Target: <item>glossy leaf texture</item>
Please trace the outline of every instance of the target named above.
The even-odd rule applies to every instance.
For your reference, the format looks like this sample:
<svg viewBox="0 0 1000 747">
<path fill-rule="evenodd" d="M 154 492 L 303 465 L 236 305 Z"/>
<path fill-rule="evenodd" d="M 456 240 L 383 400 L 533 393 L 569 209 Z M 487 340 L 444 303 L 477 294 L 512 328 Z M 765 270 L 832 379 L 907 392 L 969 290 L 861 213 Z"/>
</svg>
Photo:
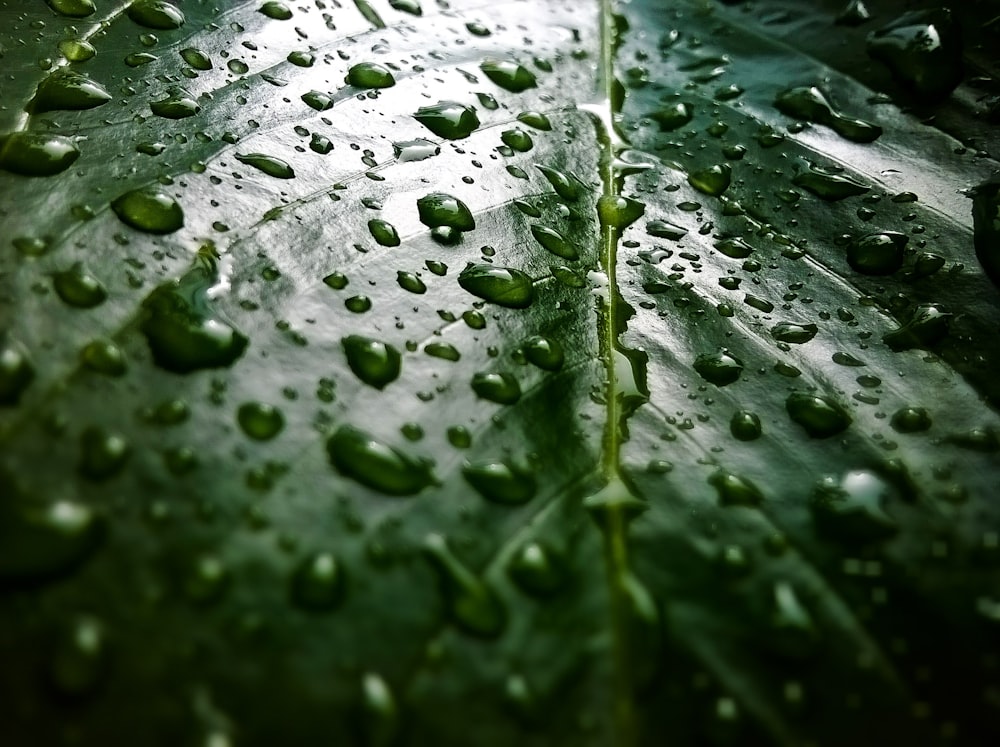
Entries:
<svg viewBox="0 0 1000 747">
<path fill-rule="evenodd" d="M 978 2 L 946 12 L 929 5 L 765 2 L 501 2 L 385 0 L 278 2 L 43 1 L 2 5 L 3 103 L 0 121 L 0 694 L 4 745 L 112 745 L 133 734 L 144 744 L 571 745 L 989 745 L 1000 739 L 1000 552 L 998 436 L 996 238 L 988 20 Z M 928 63 L 918 45 L 931 34 L 945 45 Z"/>
</svg>

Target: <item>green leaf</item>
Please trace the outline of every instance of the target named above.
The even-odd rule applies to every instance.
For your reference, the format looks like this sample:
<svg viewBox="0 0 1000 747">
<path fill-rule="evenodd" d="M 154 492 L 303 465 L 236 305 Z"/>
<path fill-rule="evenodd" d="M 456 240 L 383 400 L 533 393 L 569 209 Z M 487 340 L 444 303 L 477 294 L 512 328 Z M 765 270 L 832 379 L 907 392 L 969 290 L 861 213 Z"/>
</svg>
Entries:
<svg viewBox="0 0 1000 747">
<path fill-rule="evenodd" d="M 992 18 L 977 3 L 947 11 L 886 0 L 872 19 L 863 4 L 694 0 L 570 3 L 367 0 L 337 3 L 41 2 L 0 10 L 5 102 L 0 117 L 0 650 L 4 745 L 118 744 L 126 733 L 146 744 L 573 745 L 985 745 L 997 742 L 1000 596 L 998 305 L 995 259 L 994 61 L 985 58 Z"/>
</svg>

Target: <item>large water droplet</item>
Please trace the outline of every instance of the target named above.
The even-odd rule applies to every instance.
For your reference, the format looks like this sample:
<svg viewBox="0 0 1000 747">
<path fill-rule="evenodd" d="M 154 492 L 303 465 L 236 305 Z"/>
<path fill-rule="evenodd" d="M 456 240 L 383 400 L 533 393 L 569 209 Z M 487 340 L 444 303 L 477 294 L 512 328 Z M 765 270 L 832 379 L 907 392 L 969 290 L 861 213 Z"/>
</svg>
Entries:
<svg viewBox="0 0 1000 747">
<path fill-rule="evenodd" d="M 533 285 L 530 276 L 516 269 L 486 264 L 470 264 L 460 274 L 458 280 L 460 286 L 467 291 L 489 302 L 511 308 L 527 308 L 534 299 Z"/>
<path fill-rule="evenodd" d="M 522 349 L 526 359 L 531 363 L 544 370 L 551 371 L 559 370 L 563 365 L 565 356 L 562 346 L 557 340 L 543 336 L 534 336 L 525 341 Z"/>
<path fill-rule="evenodd" d="M 453 140 L 467 138 L 481 123 L 472 107 L 453 101 L 443 101 L 436 104 L 422 107 L 414 114 L 415 118 L 437 136 Z"/>
<path fill-rule="evenodd" d="M 288 20 L 292 18 L 292 11 L 283 3 L 276 0 L 269 0 L 261 5 L 258 12 L 273 20 Z"/>
<path fill-rule="evenodd" d="M 708 482 L 716 489 L 720 505 L 727 506 L 755 506 L 763 502 L 763 495 L 759 489 L 754 483 L 747 479 L 720 469 L 714 473 L 708 478 Z"/>
<path fill-rule="evenodd" d="M 97 10 L 93 0 L 47 0 L 48 4 L 56 13 L 73 18 L 84 18 L 92 14 Z"/>
<path fill-rule="evenodd" d="M 718 386 L 725 386 L 738 380 L 743 370 L 743 363 L 737 358 L 724 349 L 716 352 L 699 355 L 693 365 L 696 372 L 706 380 Z"/>
<path fill-rule="evenodd" d="M 82 364 L 88 369 L 105 375 L 118 377 L 124 375 L 127 370 L 127 366 L 124 355 L 119 347 L 109 340 L 92 340 L 81 350 L 80 359 Z"/>
<path fill-rule="evenodd" d="M 478 397 L 501 404 L 514 404 L 520 399 L 521 393 L 520 385 L 515 377 L 508 373 L 480 372 L 473 375 L 471 383 L 472 388 Z"/>
<path fill-rule="evenodd" d="M 874 541 L 887 538 L 897 531 L 896 522 L 884 511 L 884 503 L 894 491 L 890 484 L 878 475 L 868 470 L 850 471 L 840 478 L 827 477 L 818 485 L 812 497 L 811 508 L 818 530 L 837 539 L 853 543 Z"/>
<path fill-rule="evenodd" d="M 463 476 L 486 500 L 505 505 L 518 505 L 529 501 L 535 494 L 537 487 L 535 478 L 531 471 L 510 462 L 481 462 L 464 465 L 462 469 Z"/>
<path fill-rule="evenodd" d="M 377 63 L 369 62 L 363 62 L 351 66 L 345 79 L 348 84 L 361 88 L 378 89 L 392 87 L 395 83 L 394 77 L 388 68 Z"/>
<path fill-rule="evenodd" d="M 542 165 L 536 165 L 536 167 L 545 177 L 559 196 L 565 200 L 570 201 L 574 201 L 578 199 L 579 193 L 576 180 L 570 176 L 558 170 Z"/>
<path fill-rule="evenodd" d="M 717 197 L 723 194 L 731 186 L 732 170 L 730 164 L 722 163 L 689 174 L 687 180 L 690 185 L 700 192 L 710 196 Z"/>
<path fill-rule="evenodd" d="M 925 408 L 913 407 L 905 407 L 896 411 L 892 416 L 890 422 L 891 427 L 898 432 L 903 433 L 914 433 L 928 430 L 932 424 L 932 420 L 928 412 Z"/>
<path fill-rule="evenodd" d="M 311 612 L 327 612 L 335 609 L 342 603 L 345 589 L 344 576 L 340 562 L 332 552 L 318 552 L 310 555 L 302 560 L 292 574 L 290 585 L 290 598 L 292 603 L 301 609 Z"/>
<path fill-rule="evenodd" d="M 217 278 L 216 263 L 209 258 L 202 258 L 186 275 L 177 280 L 171 280 L 155 289 L 141 304 L 146 316 L 140 327 L 146 338 L 155 362 L 164 369 L 177 373 L 187 373 L 201 369 L 230 366 L 242 355 L 248 344 L 248 339 L 212 311 L 207 292 Z"/>
<path fill-rule="evenodd" d="M 28 107 L 33 114 L 56 110 L 85 110 L 99 106 L 111 100 L 111 95 L 102 85 L 83 74 L 68 70 L 60 69 L 50 75 L 39 84 L 35 95 Z"/>
<path fill-rule="evenodd" d="M 762 427 L 760 419 L 755 413 L 745 410 L 741 410 L 734 413 L 730 421 L 730 432 L 737 439 L 741 441 L 750 441 L 759 438 L 762 434 Z"/>
<path fill-rule="evenodd" d="M 511 92 L 518 93 L 537 86 L 536 76 L 530 71 L 513 61 L 505 60 L 488 59 L 480 64 L 480 68 L 490 80 L 500 87 Z"/>
<path fill-rule="evenodd" d="M 931 10 L 916 11 L 905 14 L 868 36 L 868 54 L 887 65 L 897 79 L 919 95 L 936 98 L 949 94 L 961 80 L 963 72 L 961 40 L 959 30 L 950 10 L 945 7 Z"/>
<path fill-rule="evenodd" d="M 182 49 L 179 53 L 183 60 L 195 70 L 204 71 L 212 69 L 212 63 L 210 57 L 203 51 L 194 47 L 189 47 Z"/>
<path fill-rule="evenodd" d="M 802 344 L 808 342 L 814 338 L 818 331 L 816 324 L 804 324 L 789 322 L 781 322 L 772 327 L 770 331 L 772 336 L 778 341 L 787 343 Z"/>
<path fill-rule="evenodd" d="M 545 544 L 540 542 L 528 542 L 515 553 L 508 563 L 506 570 L 512 581 L 528 595 L 544 598 L 554 595 L 565 585 L 568 574 L 564 559 Z"/>
<path fill-rule="evenodd" d="M 816 438 L 826 438 L 837 434 L 845 430 L 853 421 L 847 411 L 838 403 L 828 396 L 800 392 L 796 392 L 789 395 L 786 401 L 786 410 L 791 419 L 805 429 L 809 436 Z"/>
<path fill-rule="evenodd" d="M 342 344 L 350 368 L 361 381 L 378 389 L 382 389 L 398 377 L 401 369 L 401 353 L 391 345 L 371 338 L 357 335 L 352 335 L 342 339 Z"/>
<path fill-rule="evenodd" d="M 476 224 L 471 212 L 464 202 L 451 195 L 443 193 L 432 193 L 416 200 L 420 222 L 431 228 L 443 226 L 451 227 L 458 231 L 470 231 L 474 229 Z"/>
<path fill-rule="evenodd" d="M 168 30 L 177 29 L 185 23 L 185 17 L 182 11 L 175 5 L 163 0 L 135 0 L 128 9 L 128 15 L 131 20 L 140 25 L 148 28 L 160 30 Z"/>
<path fill-rule="evenodd" d="M 279 434 L 284 427 L 284 417 L 281 411 L 272 405 L 260 402 L 248 402 L 240 406 L 237 411 L 237 421 L 242 431 L 248 436 L 256 440 L 270 440 Z"/>
<path fill-rule="evenodd" d="M 515 127 L 514 129 L 506 130 L 501 134 L 501 139 L 503 143 L 512 149 L 519 152 L 527 152 L 531 150 L 533 146 L 533 142 L 531 136 L 525 131 Z"/>
<path fill-rule="evenodd" d="M 76 308 L 87 309 L 95 307 L 103 303 L 107 297 L 107 292 L 99 280 L 87 271 L 81 263 L 76 263 L 69 269 L 53 273 L 52 277 L 53 287 L 60 299 L 68 305 Z"/>
<path fill-rule="evenodd" d="M 598 199 L 598 211 L 599 221 L 602 226 L 607 226 L 620 231 L 632 224 L 644 214 L 646 205 L 633 199 L 620 196 L 604 195 Z"/>
<path fill-rule="evenodd" d="M 897 232 L 888 231 L 866 235 L 851 242 L 847 249 L 847 261 L 855 271 L 868 275 L 876 276 L 892 274 L 902 268 L 905 247 L 910 237 Z"/>
<path fill-rule="evenodd" d="M 200 107 L 196 100 L 189 91 L 181 87 L 174 86 L 168 89 L 165 98 L 150 103 L 150 110 L 157 116 L 168 119 L 177 120 L 194 116 L 200 112 Z"/>
<path fill-rule="evenodd" d="M 0 136 L 0 168 L 13 173 L 26 176 L 48 176 L 60 173 L 69 168 L 79 157 L 80 153 L 73 139 L 62 136 L 31 132 L 18 132 Z"/>
<path fill-rule="evenodd" d="M 27 350 L 18 340 L 4 332 L 0 334 L 0 406 L 16 405 L 24 392 L 34 379 L 35 371 Z"/>
<path fill-rule="evenodd" d="M 661 131 L 671 131 L 677 129 L 690 122 L 694 115 L 693 107 L 685 102 L 678 102 L 646 115 L 658 124 Z"/>
<path fill-rule="evenodd" d="M 102 517 L 86 506 L 63 500 L 45 506 L 29 505 L 17 508 L 8 500 L 0 510 L 0 583 L 17 585 L 38 583 L 73 572 L 100 546 L 105 534 L 105 523 Z M 6 478 L 0 474 L 0 484 L 6 497 L 14 493 L 4 484 Z"/>
<path fill-rule="evenodd" d="M 240 162 L 253 167 L 272 177 L 282 179 L 290 179 L 295 177 L 295 173 L 291 165 L 285 161 L 269 155 L 260 153 L 252 153 L 248 154 L 236 154 L 235 158 Z"/>
<path fill-rule="evenodd" d="M 843 137 L 854 142 L 867 143 L 874 141 L 882 134 L 882 128 L 866 121 L 849 117 L 836 110 L 821 90 L 815 86 L 805 86 L 783 90 L 776 98 L 775 105 L 782 113 L 795 118 L 814 122 L 828 126 Z"/>
<path fill-rule="evenodd" d="M 381 219 L 373 219 L 368 221 L 368 227 L 372 236 L 378 244 L 387 247 L 393 247 L 401 245 L 400 238 L 396 229 L 391 223 Z"/>
<path fill-rule="evenodd" d="M 453 623 L 466 632 L 483 638 L 495 638 L 502 632 L 506 624 L 506 610 L 496 593 L 465 566 L 452 552 L 441 535 L 429 535 L 424 544 L 426 554 L 438 573 L 447 614 Z"/>
<path fill-rule="evenodd" d="M 424 461 L 413 459 L 364 431 L 349 425 L 342 425 L 328 440 L 326 446 L 331 463 L 342 474 L 383 493 L 396 496 L 413 495 L 434 483 L 430 464 Z"/>
<path fill-rule="evenodd" d="M 883 336 L 883 340 L 894 352 L 916 348 L 928 348 L 939 342 L 948 334 L 952 315 L 942 309 L 939 304 L 927 303 L 921 304 L 914 308 L 906 322 L 897 329 Z"/>
<path fill-rule="evenodd" d="M 579 260 L 579 254 L 575 246 L 570 242 L 559 232 L 549 227 L 538 224 L 531 224 L 531 232 L 534 238 L 547 250 L 553 254 L 567 260 L 574 261 Z"/>
<path fill-rule="evenodd" d="M 120 220 L 135 229 L 154 234 L 167 234 L 180 229 L 184 224 L 184 214 L 179 204 L 171 196 L 154 187 L 146 187 L 123 194 L 111 203 L 111 207 Z"/>
</svg>

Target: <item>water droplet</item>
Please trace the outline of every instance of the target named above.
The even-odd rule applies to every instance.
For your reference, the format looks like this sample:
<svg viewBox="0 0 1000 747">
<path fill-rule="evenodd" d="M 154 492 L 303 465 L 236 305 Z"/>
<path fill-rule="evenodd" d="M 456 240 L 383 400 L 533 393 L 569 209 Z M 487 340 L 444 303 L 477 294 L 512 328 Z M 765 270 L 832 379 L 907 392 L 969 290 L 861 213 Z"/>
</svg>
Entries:
<svg viewBox="0 0 1000 747">
<path fill-rule="evenodd" d="M 506 570 L 512 581 L 527 594 L 541 598 L 547 598 L 558 592 L 566 583 L 568 572 L 563 558 L 542 542 L 528 542 L 517 551 L 508 563 Z"/>
<path fill-rule="evenodd" d="M 61 54 L 70 62 L 84 62 L 94 57 L 97 52 L 94 46 L 85 40 L 67 39 L 59 42 L 58 47 Z"/>
<path fill-rule="evenodd" d="M 552 130 L 551 122 L 545 114 L 534 111 L 528 111 L 520 113 L 517 117 L 517 121 L 539 130 L 548 131 Z"/>
<path fill-rule="evenodd" d="M 897 531 L 897 524 L 884 510 L 884 503 L 894 491 L 890 485 L 878 475 L 868 470 L 859 470 L 846 473 L 840 478 L 829 477 L 822 480 L 816 488 L 812 497 L 811 508 L 818 530 L 837 539 L 853 543 L 875 541 L 887 538 Z"/>
<path fill-rule="evenodd" d="M 344 574 L 340 563 L 334 554 L 327 552 L 316 552 L 303 559 L 298 565 L 291 576 L 290 589 L 290 598 L 293 605 L 310 612 L 328 612 L 340 606 L 343 600 L 345 589 Z"/>
<path fill-rule="evenodd" d="M 994 177 L 978 185 L 968 193 L 973 199 L 974 240 L 975 252 L 981 266 L 994 285 L 1000 287 L 1000 216 L 1000 178 Z"/>
<path fill-rule="evenodd" d="M 401 368 L 401 354 L 397 349 L 390 345 L 371 338 L 357 335 L 352 335 L 342 339 L 342 344 L 350 368 L 361 381 L 380 390 L 398 378 Z"/>
<path fill-rule="evenodd" d="M 869 34 L 867 44 L 869 54 L 886 65 L 898 80 L 919 95 L 935 98 L 949 94 L 961 80 L 963 75 L 962 46 L 958 27 L 949 8 L 908 12 L 887 25 Z"/>
<path fill-rule="evenodd" d="M 531 277 L 516 269 L 486 264 L 470 264 L 459 275 L 458 282 L 463 289 L 491 303 L 511 308 L 527 308 L 533 300 L 534 292 Z"/>
<path fill-rule="evenodd" d="M 184 224 L 184 214 L 179 204 L 170 196 L 164 192 L 152 187 L 147 187 L 123 194 L 111 203 L 111 207 L 120 220 L 135 229 L 154 234 L 166 234 L 179 230 Z"/>
<path fill-rule="evenodd" d="M 378 89 L 391 87 L 396 83 L 390 70 L 382 65 L 371 62 L 363 62 L 351 66 L 345 79 L 348 84 L 360 88 Z"/>
<path fill-rule="evenodd" d="M 522 348 L 525 357 L 529 362 L 546 371 L 557 371 L 564 365 L 564 352 L 561 344 L 557 341 L 548 337 L 540 336 L 533 336 L 526 341 Z"/>
<path fill-rule="evenodd" d="M 553 254 L 567 260 L 574 261 L 579 260 L 579 254 L 575 246 L 566 239 L 560 233 L 553 229 L 539 224 L 532 224 L 530 228 L 533 236 L 544 248 Z"/>
<path fill-rule="evenodd" d="M 107 292 L 101 283 L 83 267 L 82 263 L 76 263 L 68 270 L 52 273 L 52 280 L 54 289 L 61 300 L 67 304 L 76 308 L 87 309 L 98 306 L 106 300 Z"/>
<path fill-rule="evenodd" d="M 47 0 L 48 4 L 56 13 L 73 18 L 84 18 L 93 14 L 96 10 L 93 0 Z"/>
<path fill-rule="evenodd" d="M 79 157 L 80 153 L 73 139 L 63 136 L 29 132 L 18 132 L 0 136 L 0 168 L 13 173 L 25 176 L 48 176 L 60 173 L 69 168 Z"/>
<path fill-rule="evenodd" d="M 457 362 L 461 357 L 460 352 L 451 344 L 443 342 L 430 342 L 424 348 L 424 352 L 428 355 L 436 358 L 453 362 Z"/>
<path fill-rule="evenodd" d="M 427 290 L 427 286 L 419 276 L 413 273 L 405 271 L 397 271 L 397 282 L 400 287 L 409 292 L 417 294 L 424 294 Z"/>
<path fill-rule="evenodd" d="M 375 241 L 382 246 L 389 247 L 400 246 L 400 238 L 396 229 L 391 223 L 381 219 L 373 219 L 368 221 L 368 228 Z"/>
<path fill-rule="evenodd" d="M 188 600 L 196 605 L 207 606 L 220 600 L 228 589 L 231 579 L 231 575 L 222 560 L 213 554 L 199 554 L 186 564 L 182 571 L 183 575 L 181 582 L 183 593 Z"/>
<path fill-rule="evenodd" d="M 687 180 L 690 185 L 700 192 L 710 196 L 717 197 L 723 194 L 729 187 L 731 183 L 732 169 L 729 164 L 723 163 L 714 165 L 705 169 L 690 173 Z"/>
<path fill-rule="evenodd" d="M 332 97 L 324 92 L 314 90 L 306 93 L 301 96 L 301 100 L 316 111 L 325 111 L 333 107 L 334 101 Z"/>
<path fill-rule="evenodd" d="M 20 342 L 5 332 L 0 334 L 0 406 L 7 406 L 16 405 L 23 393 L 35 378 L 35 369 L 25 348 Z"/>
<path fill-rule="evenodd" d="M 481 123 L 472 107 L 453 101 L 442 101 L 436 104 L 419 108 L 413 117 L 437 136 L 452 140 L 467 138 Z"/>
<path fill-rule="evenodd" d="M 534 474 L 518 465 L 506 462 L 482 462 L 464 465 L 462 469 L 463 476 L 469 484 L 487 500 L 504 505 L 520 505 L 534 497 L 537 487 Z"/>
<path fill-rule="evenodd" d="M 671 131 L 679 128 L 689 123 L 695 114 L 692 106 L 684 102 L 678 102 L 646 115 L 659 125 L 661 131 Z"/>
<path fill-rule="evenodd" d="M 701 354 L 696 359 L 693 366 L 697 373 L 707 381 L 718 386 L 725 386 L 733 383 L 738 380 L 743 370 L 743 363 L 723 348 L 722 350 L 712 353 Z"/>
<path fill-rule="evenodd" d="M 253 167 L 272 177 L 282 179 L 290 179 L 295 177 L 295 173 L 292 167 L 285 161 L 269 155 L 258 153 L 253 153 L 249 154 L 236 154 L 235 157 L 239 162 Z"/>
<path fill-rule="evenodd" d="M 389 686 L 380 675 L 368 672 L 362 677 L 362 727 L 365 747 L 389 747 L 395 743 L 399 727 L 399 716 L 396 700 Z"/>
<path fill-rule="evenodd" d="M 598 212 L 600 224 L 604 226 L 608 226 L 620 231 L 627 227 L 640 218 L 645 213 L 645 204 L 632 199 L 620 196 L 602 195 L 598 201 Z"/>
<path fill-rule="evenodd" d="M 408 13 L 415 16 L 422 16 L 422 10 L 418 0 L 389 0 L 389 4 L 393 9 Z"/>
<path fill-rule="evenodd" d="M 273 0 L 269 0 L 268 2 L 264 2 L 258 10 L 263 15 L 274 20 L 288 20 L 292 18 L 292 11 L 284 3 Z"/>
<path fill-rule="evenodd" d="M 847 249 L 847 261 L 855 271 L 868 275 L 876 276 L 892 274 L 902 268 L 905 247 L 910 237 L 897 232 L 887 231 L 867 235 L 851 242 Z"/>
<path fill-rule="evenodd" d="M 763 502 L 763 495 L 757 486 L 749 480 L 720 469 L 714 473 L 708 478 L 708 482 L 716 489 L 720 505 L 727 506 L 755 506 Z"/>
<path fill-rule="evenodd" d="M 750 256 L 754 252 L 754 248 L 747 243 L 743 239 L 736 237 L 732 237 L 718 240 L 713 245 L 718 251 L 728 257 L 735 259 L 744 259 Z"/>
<path fill-rule="evenodd" d="M 762 434 L 762 427 L 760 419 L 756 414 L 745 410 L 741 410 L 734 413 L 730 421 L 730 432 L 737 439 L 741 441 L 750 441 L 759 438 Z"/>
<path fill-rule="evenodd" d="M 340 426 L 328 440 L 326 446 L 331 463 L 342 474 L 383 493 L 396 496 L 414 495 L 435 482 L 428 462 L 413 459 L 369 434 L 352 426 Z"/>
<path fill-rule="evenodd" d="M 944 310 L 938 304 L 928 303 L 918 305 L 912 312 L 907 321 L 897 329 L 883 336 L 883 340 L 894 352 L 916 348 L 928 348 L 939 342 L 948 334 L 952 315 Z"/>
<path fill-rule="evenodd" d="M 53 649 L 48 662 L 47 672 L 49 681 L 58 692 L 66 696 L 81 697 L 93 693 L 100 685 L 106 674 L 108 662 L 108 643 L 105 627 L 98 618 L 88 615 L 79 615 L 60 627 L 56 634 Z"/>
<path fill-rule="evenodd" d="M 812 170 L 798 174 L 793 180 L 793 184 L 803 188 L 820 198 L 827 201 L 838 201 L 853 196 L 864 194 L 870 191 L 869 187 L 851 178 L 840 175 L 821 173 Z"/>
<path fill-rule="evenodd" d="M 168 281 L 152 291 L 141 304 L 146 316 L 139 327 L 145 336 L 156 364 L 165 369 L 177 373 L 187 373 L 201 369 L 230 366 L 242 355 L 248 344 L 247 338 L 213 313 L 207 292 L 217 278 L 216 263 L 209 258 L 200 258 L 193 268 L 180 279 Z"/>
<path fill-rule="evenodd" d="M 177 120 L 193 116 L 200 112 L 200 106 L 187 89 L 175 86 L 168 89 L 164 99 L 150 102 L 150 110 L 157 116 L 168 119 Z"/>
<path fill-rule="evenodd" d="M 466 632 L 483 638 L 494 638 L 500 635 L 506 624 L 506 611 L 501 601 L 494 591 L 468 569 L 452 552 L 443 537 L 435 534 L 426 539 L 424 545 L 427 556 L 438 573 L 447 614 L 453 623 Z"/>
<path fill-rule="evenodd" d="M 820 642 L 820 636 L 809 612 L 799 599 L 794 587 L 786 581 L 781 581 L 774 584 L 771 597 L 771 609 L 769 625 L 775 634 L 767 641 L 769 647 L 779 654 L 796 659 L 800 659 L 813 656 Z"/>
<path fill-rule="evenodd" d="M 140 25 L 148 28 L 160 30 L 168 30 L 177 29 L 185 23 L 185 16 L 179 8 L 165 0 L 138 0 L 131 4 L 128 10 L 128 15 L 131 20 Z"/>
<path fill-rule="evenodd" d="M 931 427 L 932 423 L 931 417 L 926 409 L 917 407 L 905 407 L 896 411 L 891 418 L 890 424 L 895 431 L 902 433 L 913 433 L 927 430 Z"/>
<path fill-rule="evenodd" d="M 494 373 L 480 372 L 473 375 L 471 383 L 472 388 L 478 397 L 500 404 L 514 404 L 520 399 L 521 391 L 518 380 L 508 373 Z"/>
<path fill-rule="evenodd" d="M 81 475 L 92 481 L 103 481 L 112 478 L 121 471 L 130 455 L 131 451 L 127 441 L 119 434 L 107 431 L 98 427 L 89 427 L 82 432 L 80 439 L 81 454 L 77 469 Z"/>
<path fill-rule="evenodd" d="M 449 442 L 453 447 L 461 449 L 466 449 L 470 447 L 472 443 L 472 436 L 468 429 L 463 426 L 452 426 L 447 429 L 447 437 Z"/>
<path fill-rule="evenodd" d="M 65 500 L 42 506 L 35 504 L 18 507 L 10 500 L 6 500 L 2 509 L 3 520 L 0 524 L 0 582 L 18 585 L 43 582 L 72 572 L 91 556 L 104 540 L 106 526 L 104 519 L 88 507 Z M 7 478 L 0 474 L 0 485 L 4 495 L 10 497 L 17 493 L 13 486 L 6 485 Z"/>
<path fill-rule="evenodd" d="M 109 376 L 119 377 L 127 373 L 127 365 L 123 354 L 119 347 L 109 340 L 93 340 L 82 349 L 80 357 L 83 365 L 92 371 Z"/>
<path fill-rule="evenodd" d="M 327 286 L 336 290 L 340 290 L 346 287 L 349 283 L 348 277 L 341 272 L 337 271 L 330 274 L 324 277 L 323 281 Z"/>
<path fill-rule="evenodd" d="M 61 69 L 51 74 L 40 83 L 34 97 L 29 105 L 29 111 L 36 114 L 56 110 L 85 110 L 99 106 L 111 100 L 112 96 L 102 85 L 83 74 L 68 70 Z"/>
<path fill-rule="evenodd" d="M 286 58 L 288 62 L 299 67 L 306 68 L 312 67 L 315 61 L 315 55 L 309 52 L 296 50 L 289 53 Z"/>
<path fill-rule="evenodd" d="M 533 141 L 529 134 L 519 128 L 505 130 L 501 135 L 501 139 L 503 143 L 512 149 L 519 152 L 527 152 L 531 150 L 533 146 Z"/>
<path fill-rule="evenodd" d="M 480 68 L 493 83 L 506 90 L 514 93 L 518 93 L 537 86 L 537 82 L 534 74 L 514 61 L 489 59 L 480 64 Z"/>
<path fill-rule="evenodd" d="M 270 440 L 279 434 L 284 427 L 284 418 L 282 412 L 272 405 L 260 402 L 248 402 L 240 406 L 237 411 L 237 421 L 244 434 L 256 440 Z"/>
<path fill-rule="evenodd" d="M 417 204 L 420 221 L 425 225 L 432 228 L 446 225 L 459 231 L 470 231 L 474 229 L 476 224 L 471 212 L 467 206 L 460 200 L 448 194 L 442 193 L 432 193 L 418 199 Z"/>
<path fill-rule="evenodd" d="M 412 141 L 398 142 L 393 144 L 395 157 L 400 163 L 420 161 L 436 156 L 440 153 L 440 147 L 431 141 L 420 139 Z"/>
<path fill-rule="evenodd" d="M 870 143 L 882 135 L 882 128 L 864 120 L 851 118 L 837 111 L 826 97 L 825 93 L 815 86 L 804 86 L 783 90 L 776 98 L 775 105 L 782 113 L 795 118 L 815 122 L 829 127 L 846 139 L 860 143 Z"/>
<path fill-rule="evenodd" d="M 828 396 L 797 392 L 789 395 L 786 401 L 786 409 L 791 419 L 805 429 L 809 436 L 816 438 L 825 438 L 838 434 L 844 430 L 851 424 L 852 420 L 847 411 L 838 403 Z"/>
<path fill-rule="evenodd" d="M 210 58 L 205 52 L 193 47 L 188 47 L 181 50 L 179 53 L 184 61 L 194 69 L 202 71 L 210 70 L 213 66 Z"/>
<path fill-rule="evenodd" d="M 688 229 L 682 227 L 664 220 L 656 220 L 648 222 L 646 226 L 647 233 L 651 236 L 676 241 L 682 238 L 688 233 Z"/>
<path fill-rule="evenodd" d="M 818 331 L 818 327 L 814 324 L 804 324 L 789 322 L 781 322 L 772 327 L 770 331 L 772 337 L 781 342 L 798 344 L 802 344 L 808 342 L 814 338 Z"/>
<path fill-rule="evenodd" d="M 564 173 L 552 168 L 540 165 L 535 166 L 544 175 L 558 195 L 565 200 L 570 201 L 574 201 L 578 199 L 579 193 L 577 186 L 576 181 Z"/>
<path fill-rule="evenodd" d="M 368 296 L 364 295 L 356 295 L 345 300 L 345 307 L 353 313 L 364 313 L 368 311 L 372 308 L 372 302 Z"/>
<path fill-rule="evenodd" d="M 838 15 L 835 22 L 840 25 L 857 26 L 862 24 L 871 18 L 871 14 L 863 0 L 848 0 L 848 3 Z"/>
</svg>

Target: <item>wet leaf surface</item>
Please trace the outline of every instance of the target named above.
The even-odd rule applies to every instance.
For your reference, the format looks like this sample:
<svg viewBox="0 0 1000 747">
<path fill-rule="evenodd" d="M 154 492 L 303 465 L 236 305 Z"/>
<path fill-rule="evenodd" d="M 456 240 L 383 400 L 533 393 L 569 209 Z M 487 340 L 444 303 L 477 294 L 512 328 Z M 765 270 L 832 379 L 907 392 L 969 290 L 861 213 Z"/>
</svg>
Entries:
<svg viewBox="0 0 1000 747">
<path fill-rule="evenodd" d="M 4 106 L 0 117 L 0 654 L 3 745 L 143 744 L 574 745 L 991 745 L 1000 740 L 998 434 L 995 132 L 994 21 L 980 1 L 943 11 L 926 3 L 674 2 L 609 3 L 199 2 L 54 0 L 0 8 Z M 941 51 L 918 48 L 937 32 Z"/>
</svg>

